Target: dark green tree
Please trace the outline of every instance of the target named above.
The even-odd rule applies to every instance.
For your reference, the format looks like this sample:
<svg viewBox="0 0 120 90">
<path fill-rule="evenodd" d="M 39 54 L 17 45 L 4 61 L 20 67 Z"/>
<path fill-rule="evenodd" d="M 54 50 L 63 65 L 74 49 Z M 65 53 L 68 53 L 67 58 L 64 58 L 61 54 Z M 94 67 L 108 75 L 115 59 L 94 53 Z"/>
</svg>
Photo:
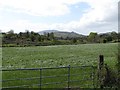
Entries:
<svg viewBox="0 0 120 90">
<path fill-rule="evenodd" d="M 108 36 L 106 36 L 107 43 L 108 42 L 112 41 L 112 36 L 110 35 Z"/>
<path fill-rule="evenodd" d="M 26 30 L 25 35 L 26 38 L 29 38 L 30 37 L 30 33 L 29 30 Z"/>
<path fill-rule="evenodd" d="M 89 42 L 95 42 L 93 43 L 97 42 L 97 36 L 98 34 L 94 32 L 90 32 L 89 36 L 88 37 Z"/>
<path fill-rule="evenodd" d="M 34 35 L 31 35 L 30 38 L 32 42 L 34 42 L 36 38 L 35 37 Z"/>
<path fill-rule="evenodd" d="M 111 32 L 112 41 L 113 40 L 118 40 L 118 34 L 115 32 Z"/>
<path fill-rule="evenodd" d="M 73 43 L 76 43 L 77 41 L 76 37 L 75 39 L 74 37 L 72 40 Z"/>
<path fill-rule="evenodd" d="M 49 34 L 51 35 L 49 36 L 51 41 L 53 41 L 55 39 L 54 34 L 53 32 Z"/>
<path fill-rule="evenodd" d="M 38 41 L 41 42 L 42 40 L 42 38 L 40 34 L 38 37 Z"/>
</svg>

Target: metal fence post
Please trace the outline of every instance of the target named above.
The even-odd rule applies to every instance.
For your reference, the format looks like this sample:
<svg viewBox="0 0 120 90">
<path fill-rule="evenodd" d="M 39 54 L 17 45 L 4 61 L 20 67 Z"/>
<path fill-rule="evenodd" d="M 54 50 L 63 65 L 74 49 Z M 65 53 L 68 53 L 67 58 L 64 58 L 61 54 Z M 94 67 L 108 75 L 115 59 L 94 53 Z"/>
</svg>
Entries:
<svg viewBox="0 0 120 90">
<path fill-rule="evenodd" d="M 68 67 L 68 90 L 70 89 L 70 64 Z"/>
<path fill-rule="evenodd" d="M 40 68 L 40 90 L 42 89 L 42 85 L 41 87 L 42 83 L 42 68 Z"/>
</svg>

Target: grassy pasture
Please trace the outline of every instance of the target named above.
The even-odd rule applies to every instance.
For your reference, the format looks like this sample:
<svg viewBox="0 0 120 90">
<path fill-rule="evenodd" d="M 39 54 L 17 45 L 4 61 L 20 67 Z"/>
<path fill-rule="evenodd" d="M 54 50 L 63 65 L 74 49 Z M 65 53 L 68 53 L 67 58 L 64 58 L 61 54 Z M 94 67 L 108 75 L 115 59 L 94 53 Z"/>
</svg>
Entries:
<svg viewBox="0 0 120 90">
<path fill-rule="evenodd" d="M 108 44 L 90 44 L 72 45 L 65 45 L 51 46 L 47 46 L 29 47 L 6 47 L 2 48 L 2 64 L 3 68 L 32 68 L 51 67 L 66 66 L 70 65 L 72 66 L 91 65 L 97 65 L 98 63 L 98 56 L 101 54 L 103 54 L 105 58 L 105 63 L 114 68 L 114 67 L 116 63 L 116 55 L 118 48 L 118 44 L 116 43 L 110 43 Z M 23 71 L 22 73 L 20 72 L 11 73 L 13 72 L 5 73 L 3 73 L 3 79 L 9 79 L 15 77 L 20 78 L 26 75 L 28 77 L 39 77 L 39 72 L 33 71 L 34 72 Z M 68 72 L 64 70 L 61 71 L 55 70 L 54 71 L 54 72 L 49 71 L 45 72 L 45 75 L 49 75 L 52 73 L 61 74 L 64 72 Z M 39 83 L 39 79 L 36 80 L 27 82 L 28 81 L 21 82 L 24 83 L 30 84 L 34 82 L 34 84 L 37 83 Z M 11 83 L 3 84 L 3 86 L 11 85 L 12 84 L 18 86 L 16 85 L 21 83 L 20 82 L 14 81 L 14 83 Z M 57 87 L 66 87 L 67 84 L 66 83 L 62 86 L 58 85 Z M 52 80 L 47 79 L 48 80 L 44 80 L 44 82 L 48 82 Z M 75 73 L 77 71 L 72 70 L 71 73 Z M 62 80 L 62 78 L 57 78 L 56 81 L 58 80 Z M 75 85 L 77 84 L 73 83 L 72 86 L 75 84 Z M 74 77 L 70 77 L 74 79 L 75 77 Z M 77 78 L 82 78 L 80 77 L 76 77 Z M 88 68 L 88 72 L 90 71 Z M 65 78 L 63 78 L 63 79 L 67 79 Z M 54 81 L 56 80 L 55 79 L 53 80 Z M 85 71 L 87 71 L 86 69 Z M 88 83 L 90 83 L 89 81 Z M 79 82 L 78 84 L 80 84 Z M 32 87 L 34 87 L 33 85 Z"/>
<path fill-rule="evenodd" d="M 2 64 L 3 68 L 32 68 L 49 67 L 67 66 L 69 65 L 73 66 L 78 65 L 97 65 L 98 60 L 98 56 L 101 54 L 103 54 L 105 58 L 105 62 L 106 62 L 111 65 L 115 63 L 116 55 L 118 48 L 117 44 L 115 43 L 111 43 L 113 44 L 90 44 L 72 45 L 67 45 L 49 46 L 31 47 L 6 47 L 2 48 Z"/>
</svg>

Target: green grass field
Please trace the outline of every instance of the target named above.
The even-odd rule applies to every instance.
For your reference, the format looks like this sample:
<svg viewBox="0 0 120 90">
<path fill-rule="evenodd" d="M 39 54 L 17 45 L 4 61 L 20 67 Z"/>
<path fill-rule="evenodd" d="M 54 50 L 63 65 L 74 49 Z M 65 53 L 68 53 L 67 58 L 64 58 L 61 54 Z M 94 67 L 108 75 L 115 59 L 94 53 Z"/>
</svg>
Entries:
<svg viewBox="0 0 120 90">
<path fill-rule="evenodd" d="M 105 59 L 105 62 L 111 65 L 115 63 L 117 50 L 118 50 L 118 44 L 114 43 L 110 44 L 90 44 L 72 45 L 65 45 L 51 46 L 47 46 L 29 47 L 6 47 L 2 48 L 2 64 L 3 68 L 33 68 L 48 67 L 52 67 L 65 66 L 69 65 L 74 66 L 79 65 L 97 65 L 98 61 L 98 57 L 100 54 L 104 55 Z"/>
<path fill-rule="evenodd" d="M 51 46 L 47 46 L 29 47 L 6 47 L 2 48 L 2 65 L 4 69 L 13 68 L 34 68 L 51 67 L 68 66 L 68 65 L 75 66 L 90 65 L 94 65 L 94 66 L 98 65 L 98 58 L 100 54 L 104 55 L 105 61 L 110 67 L 114 68 L 115 66 L 117 57 L 116 54 L 118 51 L 118 44 L 116 43 L 108 43 L 106 44 L 90 44 L 72 45 L 65 45 Z M 23 72 L 23 74 L 20 74 L 20 72 L 16 73 L 3 73 L 3 79 L 8 79 L 13 77 L 13 76 L 17 77 L 21 77 L 27 75 L 27 77 L 30 76 L 34 76 L 39 77 L 38 72 L 29 72 L 29 74 L 28 75 L 28 70 L 27 72 Z M 62 74 L 62 72 L 67 72 L 65 71 L 58 71 L 58 72 Z M 36 83 L 40 82 L 39 81 L 38 79 L 37 81 L 33 81 Z M 55 72 L 57 75 L 57 71 L 56 69 L 53 73 Z M 46 82 L 51 81 L 51 80 L 46 80 Z M 7 84 L 2 85 L 5 86 L 7 86 Z M 58 78 L 57 81 L 58 79 L 60 80 L 62 78 Z M 12 83 L 14 84 L 17 83 L 17 82 Z M 8 85 L 11 84 L 11 83 L 8 83 Z M 64 86 L 66 87 L 66 83 Z M 53 80 L 54 82 L 55 80 L 55 79 Z M 81 77 L 76 77 L 79 78 Z M 19 81 L 18 84 L 20 83 Z M 74 82 L 72 85 L 73 86 Z M 48 72 L 47 74 L 49 74 Z M 73 76 L 72 78 L 74 78 Z M 88 83 L 90 83 L 89 81 Z M 89 70 L 88 71 L 89 73 Z M 29 83 L 30 85 L 30 82 Z"/>
</svg>

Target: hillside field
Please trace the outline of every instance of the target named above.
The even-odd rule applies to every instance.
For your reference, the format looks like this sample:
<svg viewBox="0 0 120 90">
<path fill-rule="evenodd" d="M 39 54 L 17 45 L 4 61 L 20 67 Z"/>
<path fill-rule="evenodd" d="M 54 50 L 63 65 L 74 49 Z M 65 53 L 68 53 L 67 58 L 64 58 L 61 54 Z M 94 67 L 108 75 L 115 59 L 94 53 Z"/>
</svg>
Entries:
<svg viewBox="0 0 120 90">
<path fill-rule="evenodd" d="M 2 63 L 3 69 L 20 68 L 37 68 L 48 67 L 52 67 L 69 66 L 67 65 L 74 66 L 88 66 L 88 65 L 92 66 L 97 66 L 98 64 L 98 58 L 100 54 L 104 55 L 105 61 L 111 68 L 115 68 L 116 61 L 117 57 L 116 54 L 118 51 L 118 44 L 116 43 L 109 43 L 105 44 L 89 44 L 71 45 L 65 45 L 47 46 L 29 47 L 6 47 L 2 48 Z M 24 78 L 36 77 L 38 78 L 39 76 L 39 79 L 36 79 L 32 81 L 21 81 L 21 80 L 10 82 L 4 82 L 3 85 L 4 87 L 9 86 L 24 84 L 23 85 L 29 84 L 29 85 L 37 83 L 38 84 L 40 80 L 40 72 L 38 71 L 17 71 L 15 72 L 3 72 L 3 79 Z M 74 74 L 76 74 L 75 73 L 83 75 L 83 76 L 75 77 L 71 77 L 71 80 L 75 79 L 76 80 L 80 80 L 78 79 L 83 78 L 84 75 L 84 72 L 90 73 L 92 72 L 91 69 L 87 68 L 89 69 L 82 69 L 76 70 L 78 69 L 73 70 L 69 73 Z M 64 72 L 64 74 L 68 72 L 67 69 L 61 69 L 61 71 L 57 70 L 49 70 L 45 72 L 43 72 L 46 77 L 47 74 L 47 76 L 55 74 L 56 75 L 62 75 Z M 94 82 L 90 81 L 92 80 L 88 81 L 86 80 L 76 84 L 77 83 L 72 83 L 71 86 L 75 86 L 78 84 L 78 86 L 79 86 L 85 83 L 89 83 L 90 87 L 93 85 L 90 85 Z M 55 81 L 61 81 L 61 82 L 67 79 L 66 77 L 63 78 L 59 77 L 55 79 L 52 79 L 53 83 Z M 66 82 L 63 86 L 62 84 L 58 86 L 55 87 L 66 87 L 67 85 L 67 83 Z M 42 82 L 51 82 L 51 79 L 46 79 Z M 33 87 L 37 87 L 35 86 L 30 86 Z M 53 85 L 54 86 L 49 86 L 51 87 L 55 86 Z M 87 86 L 82 86 L 85 87 Z M 87 87 L 88 89 L 88 86 Z"/>
</svg>

